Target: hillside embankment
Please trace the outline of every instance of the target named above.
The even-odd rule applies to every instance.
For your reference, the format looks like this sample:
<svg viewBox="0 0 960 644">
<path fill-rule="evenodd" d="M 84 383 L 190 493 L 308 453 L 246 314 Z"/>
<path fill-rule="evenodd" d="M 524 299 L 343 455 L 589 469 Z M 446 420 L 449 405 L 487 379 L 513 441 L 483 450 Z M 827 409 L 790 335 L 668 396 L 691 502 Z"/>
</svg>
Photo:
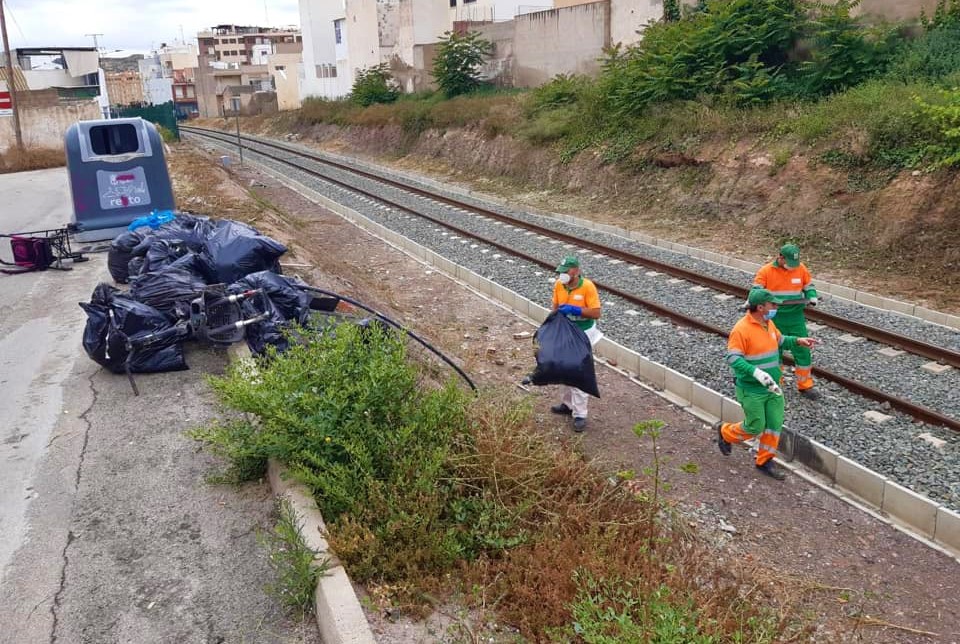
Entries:
<svg viewBox="0 0 960 644">
<path fill-rule="evenodd" d="M 960 176 L 955 171 L 892 171 L 840 167 L 823 161 L 835 145 L 828 141 L 799 153 L 764 136 L 718 137 L 675 152 L 640 143 L 612 163 L 602 149 L 588 149 L 569 156 L 556 146 L 535 144 L 511 135 L 491 134 L 488 127 L 431 129 L 412 135 L 400 125 L 346 126 L 301 123 L 295 116 L 250 118 L 243 126 L 246 131 L 277 137 L 296 137 L 298 142 L 431 176 L 542 209 L 580 216 L 760 262 L 769 259 L 783 240 L 797 241 L 816 279 L 838 282 L 955 313 L 960 309 Z M 225 128 L 223 120 L 211 119 L 204 124 Z"/>
</svg>

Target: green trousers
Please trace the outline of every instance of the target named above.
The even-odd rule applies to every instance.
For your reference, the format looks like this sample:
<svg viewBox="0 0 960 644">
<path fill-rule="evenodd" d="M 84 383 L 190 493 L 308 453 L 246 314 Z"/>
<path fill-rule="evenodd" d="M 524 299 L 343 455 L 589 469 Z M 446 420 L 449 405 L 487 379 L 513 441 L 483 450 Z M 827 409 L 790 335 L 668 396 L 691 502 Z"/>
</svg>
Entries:
<svg viewBox="0 0 960 644">
<path fill-rule="evenodd" d="M 785 406 L 784 397 L 769 392 L 757 393 L 747 392 L 736 386 L 736 397 L 742 408 L 745 416 L 742 426 L 744 431 L 752 435 L 758 435 L 767 430 L 777 433 L 781 430 L 784 420 Z"/>
<path fill-rule="evenodd" d="M 801 315 L 799 316 L 786 316 L 781 320 L 779 316 L 774 319 L 774 323 L 783 335 L 794 336 L 799 338 L 808 337 L 809 333 L 807 329 L 805 318 Z M 797 346 L 791 350 L 795 363 L 797 367 L 810 367 L 812 363 L 811 349 L 801 346 Z"/>
</svg>

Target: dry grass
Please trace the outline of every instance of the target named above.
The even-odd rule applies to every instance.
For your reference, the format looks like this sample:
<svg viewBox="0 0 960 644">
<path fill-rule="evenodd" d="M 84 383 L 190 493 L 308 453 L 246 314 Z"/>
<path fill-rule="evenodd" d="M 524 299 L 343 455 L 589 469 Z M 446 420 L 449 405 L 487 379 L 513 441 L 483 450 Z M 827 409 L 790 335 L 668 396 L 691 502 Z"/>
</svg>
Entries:
<svg viewBox="0 0 960 644">
<path fill-rule="evenodd" d="M 52 148 L 37 148 L 20 150 L 12 146 L 6 153 L 0 154 L 0 173 L 8 173 L 60 167 L 65 165 L 65 156 L 62 149 Z"/>
<path fill-rule="evenodd" d="M 526 637 L 539 641 L 548 633 L 572 623 L 571 607 L 577 598 L 579 578 L 631 580 L 642 594 L 666 585 L 674 597 L 690 599 L 697 608 L 700 631 L 726 641 L 741 635 L 744 641 L 768 641 L 770 633 L 801 635 L 805 630 L 792 603 L 804 593 L 779 586 L 776 600 L 771 592 L 771 580 L 764 571 L 718 562 L 717 553 L 683 525 L 669 508 L 653 502 L 651 482 L 613 480 L 567 445 L 555 450 L 543 441 L 524 412 L 524 405 L 506 393 L 482 398 L 470 415 L 477 419 L 471 447 L 463 446 L 455 467 L 458 484 L 466 490 L 497 502 L 513 520 L 516 534 L 526 535 L 524 544 L 503 550 L 502 556 L 482 559 L 465 566 L 464 577 L 483 590 L 482 597 L 490 598 L 501 619 L 519 628 Z"/>
</svg>

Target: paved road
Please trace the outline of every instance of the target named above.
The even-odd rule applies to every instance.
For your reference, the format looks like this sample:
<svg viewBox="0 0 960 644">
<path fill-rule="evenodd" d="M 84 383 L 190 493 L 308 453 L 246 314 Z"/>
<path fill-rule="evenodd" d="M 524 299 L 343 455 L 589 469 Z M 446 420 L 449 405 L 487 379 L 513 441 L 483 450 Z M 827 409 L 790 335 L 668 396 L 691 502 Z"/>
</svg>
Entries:
<svg viewBox="0 0 960 644">
<path fill-rule="evenodd" d="M 208 485 L 204 478 L 215 470 L 215 461 L 183 433 L 210 418 L 214 408 L 202 380 L 204 372 L 219 372 L 227 362 L 223 353 L 197 348 L 188 353 L 189 372 L 137 376 L 142 395 L 135 398 L 125 378 L 108 373 L 87 358 L 79 344 L 85 317 L 77 302 L 87 299 L 97 281 L 109 279 L 102 254 L 68 272 L 48 272 L 0 277 L 0 564 L 0 642 L 15 644 L 39 642 L 93 643 L 110 642 L 317 642 L 313 622 L 293 623 L 262 586 L 271 579 L 266 552 L 256 541 L 257 530 L 269 529 L 273 519 L 272 497 L 266 485 L 252 485 L 239 490 Z M 66 221 L 70 202 L 64 169 L 0 176 L 0 232 L 57 225 Z"/>
</svg>

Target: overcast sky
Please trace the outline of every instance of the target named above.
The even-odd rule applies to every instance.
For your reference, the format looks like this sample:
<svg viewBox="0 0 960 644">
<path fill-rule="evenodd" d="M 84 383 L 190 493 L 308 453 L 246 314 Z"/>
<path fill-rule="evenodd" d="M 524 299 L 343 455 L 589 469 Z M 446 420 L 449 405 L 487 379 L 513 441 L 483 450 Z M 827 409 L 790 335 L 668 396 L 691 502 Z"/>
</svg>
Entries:
<svg viewBox="0 0 960 644">
<path fill-rule="evenodd" d="M 7 29 L 11 47 L 93 46 L 93 38 L 84 34 L 101 33 L 97 40 L 103 50 L 130 49 L 148 51 L 165 43 L 179 43 L 182 31 L 187 42 L 196 42 L 196 33 L 218 24 L 273 26 L 299 25 L 298 0 L 6 0 L 2 0 L 6 8 Z"/>
</svg>

